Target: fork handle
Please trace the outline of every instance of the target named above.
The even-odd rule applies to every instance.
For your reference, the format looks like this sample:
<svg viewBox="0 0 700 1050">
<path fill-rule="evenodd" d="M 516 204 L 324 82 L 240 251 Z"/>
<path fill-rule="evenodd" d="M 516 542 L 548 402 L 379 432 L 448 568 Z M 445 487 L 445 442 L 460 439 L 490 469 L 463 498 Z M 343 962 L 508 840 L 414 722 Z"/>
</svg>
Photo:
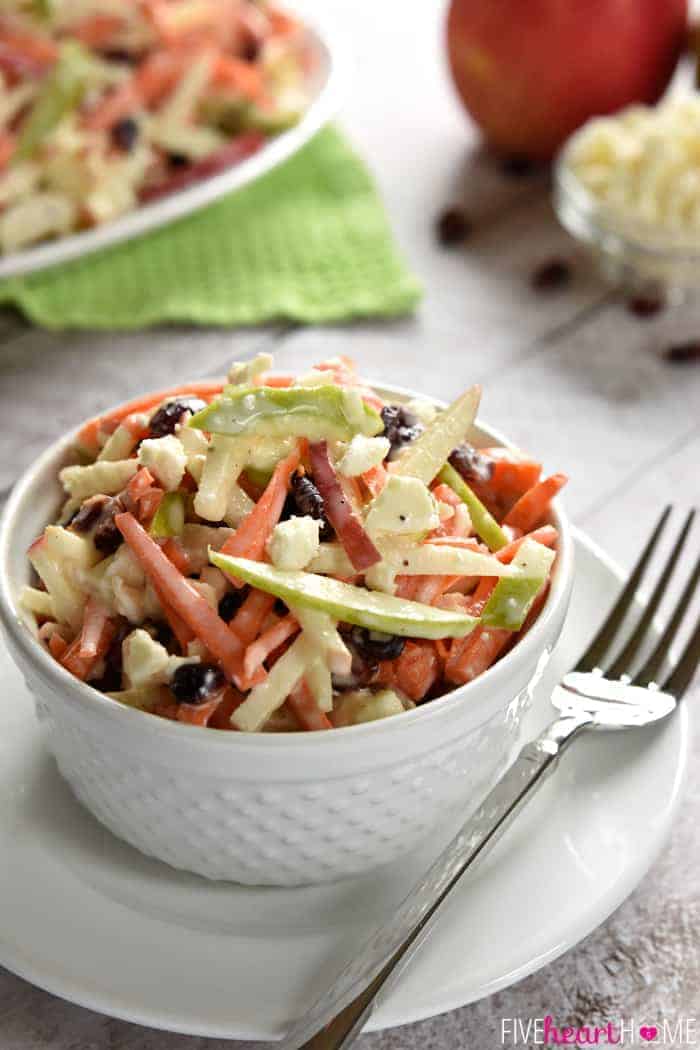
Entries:
<svg viewBox="0 0 700 1050">
<path fill-rule="evenodd" d="M 348 1045 L 360 1031 L 371 1013 L 376 997 L 392 986 L 432 929 L 432 920 L 440 906 L 464 873 L 493 847 L 500 836 L 556 766 L 560 756 L 579 732 L 592 723 L 589 715 L 566 715 L 553 722 L 537 739 L 527 744 L 475 813 L 466 823 L 400 905 L 392 917 L 372 937 L 305 1016 L 293 1026 L 276 1050 L 337 1050 Z"/>
</svg>

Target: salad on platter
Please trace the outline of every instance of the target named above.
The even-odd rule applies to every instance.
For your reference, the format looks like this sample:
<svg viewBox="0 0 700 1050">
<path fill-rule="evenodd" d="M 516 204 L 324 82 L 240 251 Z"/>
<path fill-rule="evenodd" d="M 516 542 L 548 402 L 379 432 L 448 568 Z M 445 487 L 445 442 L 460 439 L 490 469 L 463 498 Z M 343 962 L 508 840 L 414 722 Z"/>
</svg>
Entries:
<svg viewBox="0 0 700 1050">
<path fill-rule="evenodd" d="M 550 503 L 567 480 L 562 473 L 543 478 L 539 462 L 509 447 L 476 448 L 468 441 L 481 396 L 474 386 L 443 411 L 427 400 L 389 403 L 359 377 L 349 358 L 328 359 L 299 377 L 274 372 L 269 354 L 232 366 L 227 382 L 196 382 L 143 397 L 88 421 L 77 432 L 73 457 L 58 475 L 66 497 L 60 513 L 28 549 L 37 580 L 22 591 L 22 604 L 36 619 L 39 641 L 67 671 L 119 702 L 163 718 L 216 729 L 249 732 L 328 730 L 397 715 L 474 680 L 511 649 L 535 621 L 546 599 L 558 538 L 550 519 Z"/>
<path fill-rule="evenodd" d="M 108 223 L 139 206 L 224 171 L 257 151 L 268 138 L 297 123 L 308 104 L 308 86 L 313 60 L 303 25 L 268 0 L 6 0 L 0 7 L 0 254 Z"/>
</svg>

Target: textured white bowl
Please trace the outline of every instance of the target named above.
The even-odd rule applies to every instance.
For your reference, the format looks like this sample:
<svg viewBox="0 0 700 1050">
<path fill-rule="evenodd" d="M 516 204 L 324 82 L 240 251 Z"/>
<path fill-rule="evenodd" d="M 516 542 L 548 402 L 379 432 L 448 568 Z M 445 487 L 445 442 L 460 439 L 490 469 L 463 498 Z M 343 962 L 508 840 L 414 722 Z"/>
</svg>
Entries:
<svg viewBox="0 0 700 1050">
<path fill-rule="evenodd" d="M 560 533 L 559 555 L 548 599 L 535 625 L 517 647 L 476 681 L 400 716 L 325 733 L 273 734 L 221 733 L 167 721 L 119 704 L 69 675 L 37 642 L 31 621 L 18 606 L 17 595 L 31 575 L 25 551 L 61 503 L 57 475 L 74 439 L 73 433 L 51 447 L 22 478 L 9 498 L 0 531 L 0 614 L 12 654 L 35 697 L 38 716 L 45 726 L 47 743 L 77 797 L 110 830 L 145 853 L 177 867 L 211 878 L 251 884 L 294 885 L 328 881 L 377 867 L 411 849 L 439 823 L 472 812 L 510 760 L 520 741 L 522 718 L 530 702 L 532 686 L 542 672 L 563 625 L 573 580 L 573 543 L 569 526 L 558 505 L 552 518 Z M 492 429 L 475 428 L 475 443 L 505 443 Z M 406 391 L 381 389 L 397 401 L 406 397 Z"/>
</svg>

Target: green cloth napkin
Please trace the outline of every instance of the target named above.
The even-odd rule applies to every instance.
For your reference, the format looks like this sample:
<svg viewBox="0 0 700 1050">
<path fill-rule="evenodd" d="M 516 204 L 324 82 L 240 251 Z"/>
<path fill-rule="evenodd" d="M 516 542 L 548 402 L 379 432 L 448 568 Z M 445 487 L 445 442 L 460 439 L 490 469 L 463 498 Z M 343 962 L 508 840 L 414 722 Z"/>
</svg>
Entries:
<svg viewBox="0 0 700 1050">
<path fill-rule="evenodd" d="M 131 329 L 159 322 L 187 321 L 203 324 L 245 325 L 286 318 L 301 322 L 328 322 L 362 317 L 399 315 L 411 311 L 419 300 L 419 287 L 398 256 L 380 198 L 365 166 L 337 130 L 329 126 L 283 165 L 246 188 L 190 216 L 129 242 L 45 271 L 0 282 L 0 303 L 14 303 L 34 322 L 52 329 L 75 327 Z"/>
</svg>

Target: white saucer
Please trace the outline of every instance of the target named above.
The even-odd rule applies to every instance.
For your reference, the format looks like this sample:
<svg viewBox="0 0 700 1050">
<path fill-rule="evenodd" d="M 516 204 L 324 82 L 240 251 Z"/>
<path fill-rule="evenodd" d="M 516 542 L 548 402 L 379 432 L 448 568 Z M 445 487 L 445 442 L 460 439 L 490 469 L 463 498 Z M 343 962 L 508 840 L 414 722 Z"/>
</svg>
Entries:
<svg viewBox="0 0 700 1050">
<path fill-rule="evenodd" d="M 0 656 L 4 721 L 0 755 L 0 964 L 54 993 L 107 1014 L 159 1028 L 205 1036 L 259 1039 L 279 1037 L 292 1018 L 300 1014 L 421 873 L 439 844 L 376 874 L 326 887 L 281 890 L 208 883 L 148 859 L 109 835 L 74 801 L 43 748 L 30 698 L 3 647 Z M 559 956 L 602 922 L 636 886 L 664 843 L 681 790 L 689 735 L 687 708 L 659 729 L 580 740 L 551 781 L 493 853 L 448 901 L 437 931 L 394 993 L 378 1007 L 369 1027 L 380 1028 L 414 1021 L 479 999 L 522 978 Z M 617 590 L 620 574 L 585 537 L 578 535 L 577 575 L 570 615 L 548 681 L 574 662 Z M 544 681 L 531 729 L 549 717 Z"/>
</svg>

